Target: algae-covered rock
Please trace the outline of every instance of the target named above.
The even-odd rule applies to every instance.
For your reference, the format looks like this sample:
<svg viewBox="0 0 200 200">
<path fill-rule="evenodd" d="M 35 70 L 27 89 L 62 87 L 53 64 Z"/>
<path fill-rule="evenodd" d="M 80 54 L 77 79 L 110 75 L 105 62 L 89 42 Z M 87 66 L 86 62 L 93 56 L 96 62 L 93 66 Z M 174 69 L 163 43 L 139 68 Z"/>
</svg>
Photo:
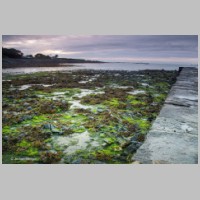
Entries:
<svg viewBox="0 0 200 200">
<path fill-rule="evenodd" d="M 58 134 L 62 135 L 63 133 L 63 132 L 51 124 L 44 124 L 43 127 L 43 129 L 47 129 L 48 130 L 54 134 Z"/>
</svg>

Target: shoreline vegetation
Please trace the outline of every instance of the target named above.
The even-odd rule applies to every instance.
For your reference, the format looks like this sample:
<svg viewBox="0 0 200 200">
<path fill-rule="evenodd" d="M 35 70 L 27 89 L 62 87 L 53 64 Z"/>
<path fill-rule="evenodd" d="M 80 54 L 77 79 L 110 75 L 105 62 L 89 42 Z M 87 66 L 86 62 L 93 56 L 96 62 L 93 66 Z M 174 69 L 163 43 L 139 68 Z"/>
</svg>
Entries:
<svg viewBox="0 0 200 200">
<path fill-rule="evenodd" d="M 90 63 L 100 63 L 98 64 L 105 63 L 105 62 L 98 61 L 94 61 L 81 59 L 60 58 L 56 58 L 50 59 L 52 58 L 47 59 L 35 58 L 22 58 L 18 59 L 14 58 L 3 58 L 2 61 L 2 67 L 3 69 L 10 68 L 30 67 L 56 67 L 63 66 L 60 64 L 66 64 L 65 67 L 74 65 L 72 64 Z M 70 65 L 67 65 L 68 64 Z"/>
<path fill-rule="evenodd" d="M 129 71 L 81 70 L 79 71 L 47 72 L 40 72 L 29 74 L 11 75 L 9 74 L 5 75 L 2 85 L 2 163 L 13 163 L 22 164 L 37 163 L 92 164 L 110 164 L 131 163 L 132 156 L 145 140 L 147 133 L 151 127 L 151 125 L 159 113 L 171 87 L 175 83 L 178 71 L 153 70 Z"/>
<path fill-rule="evenodd" d="M 50 56 L 51 55 L 46 55 L 39 53 L 33 56 L 34 55 L 28 55 L 24 56 L 24 54 L 19 50 L 13 48 L 9 49 L 5 48 L 2 48 L 2 68 L 9 68 L 28 67 L 56 67 L 61 65 L 59 64 L 69 64 L 69 67 L 71 64 L 84 63 L 105 63 L 105 62 L 93 60 L 78 59 L 68 58 L 58 58 L 58 55 Z"/>
</svg>

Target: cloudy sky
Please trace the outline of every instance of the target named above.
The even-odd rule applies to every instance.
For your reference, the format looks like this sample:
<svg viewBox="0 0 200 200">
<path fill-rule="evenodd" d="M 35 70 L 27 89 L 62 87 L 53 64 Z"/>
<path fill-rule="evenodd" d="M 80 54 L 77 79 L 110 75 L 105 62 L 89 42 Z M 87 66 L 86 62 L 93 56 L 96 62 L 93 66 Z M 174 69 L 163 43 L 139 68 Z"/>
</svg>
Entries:
<svg viewBox="0 0 200 200">
<path fill-rule="evenodd" d="M 80 58 L 105 61 L 130 62 L 139 62 L 162 63 L 183 63 L 198 64 L 198 35 L 69 35 L 65 36 L 63 35 L 57 36 L 35 35 L 3 35 L 2 38 L 3 47 L 8 48 L 15 48 L 21 50 L 25 55 L 30 54 L 34 55 L 38 53 L 53 55 L 57 54 L 61 57 L 70 58 Z"/>
</svg>

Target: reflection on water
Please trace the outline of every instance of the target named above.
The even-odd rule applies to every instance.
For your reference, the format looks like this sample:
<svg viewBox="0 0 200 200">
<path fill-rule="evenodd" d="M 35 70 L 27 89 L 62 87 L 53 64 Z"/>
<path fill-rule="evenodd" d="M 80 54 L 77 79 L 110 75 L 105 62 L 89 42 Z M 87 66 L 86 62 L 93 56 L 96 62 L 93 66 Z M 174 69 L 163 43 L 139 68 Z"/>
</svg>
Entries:
<svg viewBox="0 0 200 200">
<path fill-rule="evenodd" d="M 2 72 L 5 73 L 15 73 L 19 74 L 24 73 L 30 73 L 46 71 L 61 71 L 80 70 L 86 70 L 90 69 L 95 70 L 118 70 L 135 71 L 149 69 L 162 70 L 160 69 L 171 70 L 176 70 L 180 67 L 195 67 L 191 65 L 186 66 L 178 64 L 145 64 L 125 63 L 104 63 L 98 64 L 100 63 L 90 64 L 92 63 L 88 64 L 75 64 L 72 66 L 65 66 L 65 64 L 61 64 L 63 65 L 59 67 L 29 67 L 17 68 L 13 68 L 3 69 Z"/>
</svg>

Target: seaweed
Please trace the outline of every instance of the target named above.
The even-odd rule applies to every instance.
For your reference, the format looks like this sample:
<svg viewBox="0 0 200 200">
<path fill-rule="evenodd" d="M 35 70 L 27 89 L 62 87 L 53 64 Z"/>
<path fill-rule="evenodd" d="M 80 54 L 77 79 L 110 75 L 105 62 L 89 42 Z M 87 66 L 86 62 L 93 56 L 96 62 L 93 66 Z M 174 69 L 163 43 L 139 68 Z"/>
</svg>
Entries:
<svg viewBox="0 0 200 200">
<path fill-rule="evenodd" d="M 157 116 L 163 104 L 172 85 L 176 81 L 177 71 L 148 70 L 140 71 L 99 71 L 87 70 L 85 71 L 71 71 L 70 73 L 54 72 L 42 72 L 38 73 L 9 76 L 10 81 L 4 81 L 2 84 L 3 101 L 2 106 L 3 111 L 2 128 L 2 139 L 3 163 L 71 163 L 75 164 L 82 163 L 130 163 L 133 154 L 145 140 L 147 134 L 153 122 Z M 62 137 L 67 144 L 55 144 L 55 140 Z M 74 101 L 79 102 L 82 107 L 72 108 L 72 107 Z M 72 146 L 75 150 L 70 153 L 69 148 Z M 89 91 L 87 95 L 83 96 L 83 91 Z M 84 144 L 81 147 L 81 139 Z M 23 86 L 29 84 L 28 88 Z"/>
</svg>

